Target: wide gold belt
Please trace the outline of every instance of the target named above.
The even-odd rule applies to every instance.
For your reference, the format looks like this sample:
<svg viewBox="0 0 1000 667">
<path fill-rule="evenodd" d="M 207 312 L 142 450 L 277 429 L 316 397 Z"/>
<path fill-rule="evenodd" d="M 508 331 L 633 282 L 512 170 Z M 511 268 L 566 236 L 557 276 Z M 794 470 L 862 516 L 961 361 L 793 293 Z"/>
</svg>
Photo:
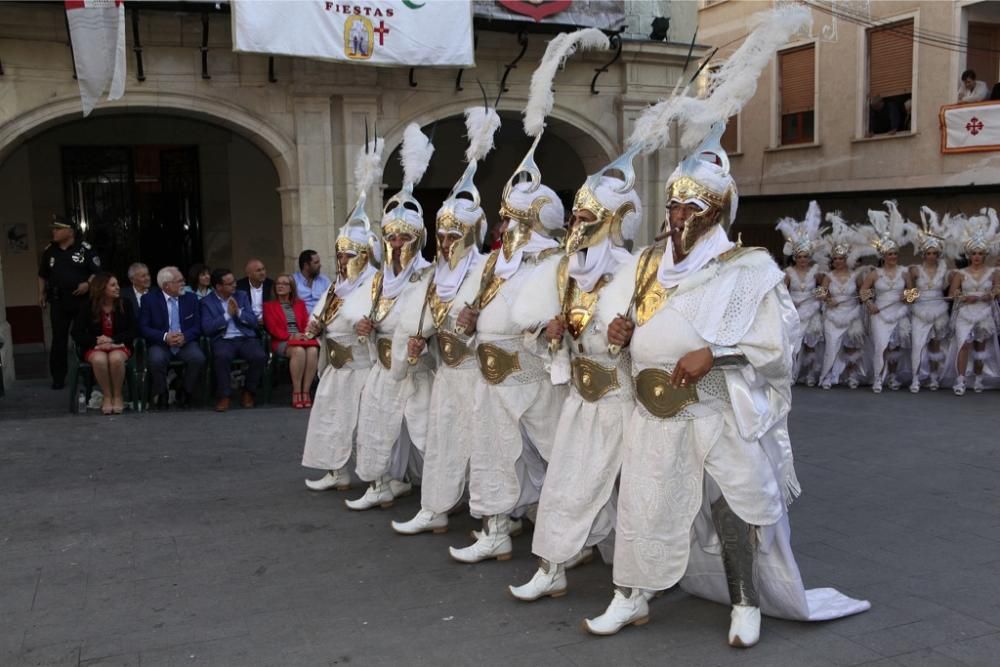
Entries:
<svg viewBox="0 0 1000 667">
<path fill-rule="evenodd" d="M 442 358 L 446 365 L 450 367 L 457 367 L 467 358 L 472 354 L 471 350 L 467 344 L 460 338 L 452 332 L 444 330 L 439 330 L 437 334 L 439 341 L 439 346 Z"/>
<path fill-rule="evenodd" d="M 327 347 L 328 363 L 336 369 L 340 369 L 348 363 L 354 360 L 352 348 L 348 346 L 341 345 L 331 338 L 326 338 Z"/>
<path fill-rule="evenodd" d="M 485 380 L 490 384 L 496 385 L 501 383 L 514 372 L 521 370 L 519 357 L 517 352 L 509 352 L 498 346 L 492 344 L 485 343 L 479 344 L 476 351 L 480 370 Z"/>
<path fill-rule="evenodd" d="M 683 387 L 674 387 L 671 383 L 671 374 L 659 368 L 649 368 L 639 372 L 635 379 L 636 398 L 653 416 L 663 419 L 671 418 L 680 412 L 686 407 L 699 401 L 696 384 Z"/>
<path fill-rule="evenodd" d="M 392 341 L 388 338 L 378 338 L 376 341 L 377 355 L 379 360 L 383 367 L 387 370 L 391 369 L 392 359 Z"/>
<path fill-rule="evenodd" d="M 573 383 L 582 398 L 589 402 L 595 402 L 611 391 L 620 387 L 617 368 L 603 366 L 588 358 L 582 357 L 576 357 L 571 361 Z"/>
</svg>

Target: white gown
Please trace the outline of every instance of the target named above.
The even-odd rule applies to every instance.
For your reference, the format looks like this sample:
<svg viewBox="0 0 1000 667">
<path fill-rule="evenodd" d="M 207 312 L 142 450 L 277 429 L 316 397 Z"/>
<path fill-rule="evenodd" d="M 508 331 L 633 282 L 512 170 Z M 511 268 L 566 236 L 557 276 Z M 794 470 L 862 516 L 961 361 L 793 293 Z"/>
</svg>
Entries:
<svg viewBox="0 0 1000 667">
<path fill-rule="evenodd" d="M 943 375 L 945 354 L 948 347 L 949 327 L 948 302 L 944 299 L 947 289 L 948 270 L 944 260 L 939 260 L 934 275 L 930 277 L 922 264 L 915 266 L 916 276 L 915 286 L 919 291 L 919 297 L 911 306 L 911 368 L 915 379 L 922 379 L 929 376 L 931 361 L 938 363 L 937 375 Z M 933 339 L 938 340 L 941 347 L 938 353 L 931 353 L 928 348 L 928 343 Z"/>
<path fill-rule="evenodd" d="M 426 440 L 430 398 L 433 379 L 433 359 L 424 354 L 413 367 L 407 363 L 405 345 L 401 350 L 392 341 L 409 301 L 415 299 L 422 303 L 434 271 L 427 267 L 406 285 L 385 317 L 378 323 L 369 341 L 369 351 L 374 361 L 362 393 L 358 427 L 356 472 L 363 481 L 372 482 L 384 475 L 400 480 L 408 474 L 412 481 L 419 479 Z M 390 369 L 378 360 L 379 340 L 391 350 Z"/>
<path fill-rule="evenodd" d="M 359 345 L 353 328 L 360 319 L 368 315 L 371 305 L 371 282 L 375 272 L 371 270 L 344 300 L 333 319 L 318 338 L 320 343 L 319 358 L 319 381 L 308 424 L 302 462 L 302 466 L 326 470 L 338 470 L 346 465 L 353 451 L 356 437 L 360 401 L 364 384 L 373 363 L 367 345 Z M 350 349 L 352 359 L 338 369 L 329 364 L 329 340 Z M 333 285 L 318 302 L 312 312 L 313 319 L 319 319 L 333 293 Z"/>
<path fill-rule="evenodd" d="M 600 308 L 599 300 L 580 337 L 575 339 L 567 332 L 563 345 L 553 362 L 552 377 L 554 382 L 568 383 L 569 392 L 562 406 L 538 510 L 532 545 L 533 553 L 553 563 L 565 563 L 583 548 L 604 542 L 614 528 L 614 491 L 624 453 L 623 426 L 634 405 L 630 357 L 627 349 L 613 358 L 608 352 L 607 327 L 618 313 Z M 593 402 L 584 399 L 574 381 L 569 381 L 571 358 L 584 358 L 606 369 L 615 369 L 618 385 Z M 628 281 L 632 276 L 620 275 L 611 279 Z"/>
<path fill-rule="evenodd" d="M 516 272 L 502 284 L 495 296 L 480 312 L 476 327 L 476 346 L 488 344 L 518 355 L 520 368 L 498 384 L 490 384 L 480 377 L 476 385 L 473 399 L 475 410 L 471 425 L 472 444 L 469 485 L 471 514 L 475 517 L 505 514 L 518 515 L 531 505 L 537 503 L 545 472 L 545 464 L 552 450 L 559 408 L 566 394 L 566 388 L 551 385 L 545 366 L 547 362 L 547 346 L 538 334 L 525 334 L 525 329 L 543 325 L 558 313 L 559 306 L 555 286 L 555 273 L 560 259 L 560 255 L 551 255 L 540 261 L 533 255 L 525 257 Z M 521 305 L 538 312 L 527 327 L 515 319 L 514 309 L 522 299 Z M 540 307 L 531 307 L 536 299 Z"/>
<path fill-rule="evenodd" d="M 631 344 L 634 372 L 653 367 L 669 373 L 683 354 L 710 345 L 736 348 L 748 363 L 733 369 L 712 369 L 696 386 L 698 400 L 668 419 L 655 417 L 638 401 L 625 429 L 626 450 L 621 476 L 613 576 L 618 586 L 658 590 L 680 583 L 688 593 L 729 604 L 725 572 L 705 490 L 708 476 L 718 486 L 732 510 L 746 523 L 758 526 L 757 579 L 762 613 L 796 620 L 824 620 L 867 610 L 870 603 L 849 598 L 832 589 L 804 590 L 791 549 L 786 506 L 799 491 L 786 424 L 791 397 L 791 370 L 799 333 L 798 317 L 784 286 L 781 272 L 765 252 L 751 249 L 720 262 L 715 260 L 683 280 L 649 320 L 635 329 Z"/>
<path fill-rule="evenodd" d="M 475 354 L 470 354 L 454 368 L 443 360 L 440 349 L 441 341 L 436 335 L 432 310 L 429 306 L 424 315 L 423 334 L 430 339 L 425 354 L 432 354 L 436 360 L 435 380 L 430 395 L 428 426 L 421 485 L 421 508 L 436 513 L 446 513 L 459 503 L 466 488 L 472 441 L 467 425 L 475 418 L 473 398 L 479 375 Z M 482 257 L 471 265 L 458 291 L 447 306 L 447 314 L 441 326 L 443 330 L 454 333 L 457 317 L 466 304 L 475 298 L 486 257 Z M 403 317 L 409 324 L 397 331 L 393 346 L 402 346 L 403 354 L 411 332 L 416 331 L 421 316 L 415 307 Z M 467 341 L 471 351 L 475 349 L 472 341 Z"/>
<path fill-rule="evenodd" d="M 986 302 L 963 303 L 956 300 L 953 307 L 952 322 L 954 333 L 946 364 L 948 378 L 953 380 L 957 373 L 957 359 L 960 348 L 965 342 L 986 341 L 985 350 L 979 355 L 984 364 L 984 379 L 1000 379 L 1000 354 L 997 337 L 999 315 L 996 298 Z M 978 280 L 966 269 L 958 270 L 962 277 L 961 293 L 984 295 L 991 292 L 993 274 L 997 269 L 986 269 Z M 966 368 L 966 373 L 972 375 L 976 353 L 971 348 Z"/>
<path fill-rule="evenodd" d="M 821 373 L 821 382 L 835 385 L 839 383 L 846 368 L 853 362 L 857 369 L 857 379 L 860 380 L 867 374 L 862 351 L 865 345 L 865 335 L 863 313 L 863 308 L 858 298 L 857 282 L 860 269 L 851 272 L 847 281 L 841 281 L 833 272 L 829 273 L 829 284 L 830 302 L 823 306 L 823 321 L 825 345 L 823 366 Z M 845 347 L 856 350 L 851 354 L 845 353 Z"/>
<path fill-rule="evenodd" d="M 872 349 L 872 365 L 875 381 L 884 381 L 888 375 L 888 365 L 885 352 L 891 348 L 898 348 L 898 352 L 893 353 L 897 362 L 896 376 L 902 381 L 906 373 L 904 365 L 909 366 L 909 356 L 911 328 L 908 304 L 903 301 L 903 292 L 905 288 L 905 268 L 897 266 L 894 277 L 889 276 L 884 268 L 876 268 L 877 276 L 874 287 L 876 293 L 874 301 L 879 312 L 871 316 L 869 320 Z"/>
<path fill-rule="evenodd" d="M 788 292 L 799 316 L 803 333 L 802 346 L 795 358 L 793 376 L 798 381 L 807 380 L 809 375 L 815 376 L 823 359 L 822 345 L 824 338 L 824 333 L 821 302 L 813 293 L 818 285 L 816 276 L 820 273 L 818 265 L 813 264 L 802 277 L 795 267 L 786 267 L 785 273 L 789 280 Z M 806 347 L 813 348 L 810 358 L 806 358 Z"/>
</svg>

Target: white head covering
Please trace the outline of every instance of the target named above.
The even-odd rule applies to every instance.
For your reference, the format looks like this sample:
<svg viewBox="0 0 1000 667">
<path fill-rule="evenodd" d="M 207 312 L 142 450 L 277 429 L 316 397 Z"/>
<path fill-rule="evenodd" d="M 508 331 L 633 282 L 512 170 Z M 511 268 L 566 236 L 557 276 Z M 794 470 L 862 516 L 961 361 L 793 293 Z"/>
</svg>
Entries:
<svg viewBox="0 0 1000 667">
<path fill-rule="evenodd" d="M 822 221 L 822 216 L 820 208 L 817 202 L 813 200 L 809 204 L 805 219 L 801 222 L 789 217 L 782 218 L 776 225 L 776 229 L 782 233 L 786 241 L 783 247 L 783 254 L 787 256 L 795 256 L 801 254 L 812 255 L 817 250 L 821 234 L 820 226 Z"/>
<path fill-rule="evenodd" d="M 381 262 L 381 248 L 376 235 L 365 225 L 352 221 L 343 226 L 337 238 L 345 238 L 356 244 L 367 246 L 369 251 L 377 262 Z M 344 298 L 376 271 L 375 267 L 370 262 L 363 271 L 352 281 L 338 276 L 335 286 L 335 293 L 339 298 Z M 354 254 L 351 250 L 347 250 L 349 254 Z"/>
<path fill-rule="evenodd" d="M 470 269 L 482 256 L 478 247 L 472 247 L 453 270 L 448 261 L 441 257 L 436 261 L 434 280 L 438 297 L 445 301 L 450 301 L 459 290 L 466 275 Z M 453 200 L 449 198 L 444 203 L 438 213 L 439 218 L 447 209 L 461 225 L 469 227 L 481 222 L 479 229 L 477 241 L 480 246 L 485 239 L 485 213 L 481 207 L 466 199 Z"/>
<path fill-rule="evenodd" d="M 614 273 L 618 266 L 629 259 L 630 253 L 609 233 L 600 243 L 575 253 L 569 260 L 569 275 L 574 278 L 582 290 L 587 292 L 591 291 L 603 275 Z M 614 177 L 601 175 L 594 186 L 589 188 L 591 193 L 601 206 L 611 211 L 617 211 L 627 204 L 631 204 L 633 209 L 622 217 L 620 229 L 621 237 L 620 241 L 630 241 L 635 238 L 642 220 L 642 203 L 633 187 L 622 192 L 618 191 L 626 185 L 624 180 Z"/>
<path fill-rule="evenodd" d="M 989 253 L 995 253 L 1000 243 L 1000 221 L 994 208 L 982 208 L 979 215 L 957 218 L 951 229 L 953 237 L 960 243 L 966 255 L 974 251 Z"/>
<path fill-rule="evenodd" d="M 564 208 L 558 196 L 551 188 L 540 183 L 521 182 L 511 186 L 507 193 L 506 206 L 523 211 L 530 210 L 543 198 L 548 199 L 538 210 L 538 221 L 545 230 L 554 232 L 563 229 Z M 532 255 L 547 249 L 558 247 L 560 242 L 532 230 L 529 241 L 515 252 L 509 260 L 500 251 L 494 273 L 505 280 L 517 271 L 525 254 Z M 516 224 L 513 220 L 510 224 Z"/>
</svg>

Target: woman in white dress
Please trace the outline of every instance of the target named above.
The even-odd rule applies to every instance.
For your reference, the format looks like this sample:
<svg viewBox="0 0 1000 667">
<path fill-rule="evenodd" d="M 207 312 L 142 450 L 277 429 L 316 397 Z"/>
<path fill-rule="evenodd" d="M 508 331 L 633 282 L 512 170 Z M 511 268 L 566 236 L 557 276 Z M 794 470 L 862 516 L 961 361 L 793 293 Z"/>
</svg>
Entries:
<svg viewBox="0 0 1000 667">
<path fill-rule="evenodd" d="M 833 227 L 824 238 L 821 252 L 830 256 L 830 270 L 824 274 L 820 285 L 819 296 L 823 301 L 824 357 L 820 378 L 822 389 L 829 389 L 844 378 L 851 389 L 856 389 L 866 375 L 863 351 L 866 339 L 862 308 L 858 294 L 860 285 L 870 267 L 853 268 L 856 262 L 863 255 L 874 254 L 874 249 L 866 243 L 857 231 L 849 227 L 838 212 L 830 212 L 826 217 Z"/>
<path fill-rule="evenodd" d="M 969 368 L 969 357 L 972 356 L 973 390 L 980 393 L 984 387 L 984 375 L 993 378 L 1000 377 L 1000 353 L 997 340 L 998 322 L 997 297 L 1000 292 L 1000 270 L 986 265 L 987 255 L 1000 241 L 1000 222 L 994 209 L 984 209 L 983 214 L 960 220 L 953 228 L 962 240 L 965 254 L 970 265 L 953 273 L 949 292 L 954 304 L 952 320 L 954 329 L 954 335 L 949 358 L 949 368 L 957 374 L 952 388 L 956 395 L 964 395 L 966 388 L 966 378 Z"/>
<path fill-rule="evenodd" d="M 911 296 L 911 360 L 912 378 L 909 391 L 916 394 L 920 391 L 922 379 L 927 378 L 929 390 L 935 391 L 939 388 L 950 330 L 948 308 L 945 293 L 948 287 L 950 273 L 944 257 L 953 255 L 949 250 L 954 245 L 947 242 L 948 214 L 942 223 L 935 212 L 925 206 L 921 208 L 921 227 L 908 223 L 914 247 L 922 259 L 920 264 L 911 265 L 908 270 L 907 287 Z"/>
<path fill-rule="evenodd" d="M 804 381 L 810 388 L 817 384 L 822 365 L 823 356 L 821 347 L 824 339 L 823 320 L 820 301 L 817 290 L 824 278 L 820 265 L 814 262 L 813 255 L 820 237 L 821 212 L 817 201 L 811 201 L 805 219 L 799 222 L 791 218 L 783 218 L 775 227 L 785 236 L 784 255 L 794 257 L 794 265 L 785 268 L 785 283 L 800 319 L 803 335 L 802 343 L 794 362 L 793 377 L 798 382 Z"/>
<path fill-rule="evenodd" d="M 893 392 L 901 387 L 900 377 L 909 361 L 907 351 L 910 347 L 911 322 L 905 294 L 908 271 L 898 263 L 899 249 L 907 240 L 905 222 L 899 213 L 895 201 L 885 201 L 889 212 L 869 210 L 870 224 L 861 228 L 880 255 L 881 265 L 867 275 L 861 286 L 860 296 L 869 316 L 869 331 L 872 343 L 873 393 L 881 393 L 884 382 Z"/>
</svg>

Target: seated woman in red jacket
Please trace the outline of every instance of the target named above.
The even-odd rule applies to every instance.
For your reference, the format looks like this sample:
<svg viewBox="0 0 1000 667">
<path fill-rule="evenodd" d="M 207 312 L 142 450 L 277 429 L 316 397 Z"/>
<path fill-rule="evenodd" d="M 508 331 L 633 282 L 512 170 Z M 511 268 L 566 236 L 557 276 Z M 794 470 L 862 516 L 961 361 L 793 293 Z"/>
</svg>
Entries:
<svg viewBox="0 0 1000 667">
<path fill-rule="evenodd" d="M 312 406 L 309 390 L 317 369 L 319 347 L 318 342 L 307 334 L 309 315 L 304 301 L 297 297 L 294 278 L 287 274 L 279 274 L 275 280 L 273 287 L 275 299 L 264 302 L 263 317 L 264 325 L 272 339 L 272 352 L 288 358 L 293 389 L 292 404 L 294 408 L 307 408 Z"/>
<path fill-rule="evenodd" d="M 121 414 L 124 408 L 123 389 L 126 362 L 131 355 L 131 349 L 137 333 L 136 318 L 128 301 L 120 298 L 120 288 L 116 277 L 109 273 L 103 272 L 93 277 L 89 290 L 90 297 L 86 305 L 81 308 L 73 324 L 72 334 L 78 349 L 83 351 L 82 358 L 91 365 L 94 377 L 100 387 L 103 397 L 102 414 Z"/>
</svg>

